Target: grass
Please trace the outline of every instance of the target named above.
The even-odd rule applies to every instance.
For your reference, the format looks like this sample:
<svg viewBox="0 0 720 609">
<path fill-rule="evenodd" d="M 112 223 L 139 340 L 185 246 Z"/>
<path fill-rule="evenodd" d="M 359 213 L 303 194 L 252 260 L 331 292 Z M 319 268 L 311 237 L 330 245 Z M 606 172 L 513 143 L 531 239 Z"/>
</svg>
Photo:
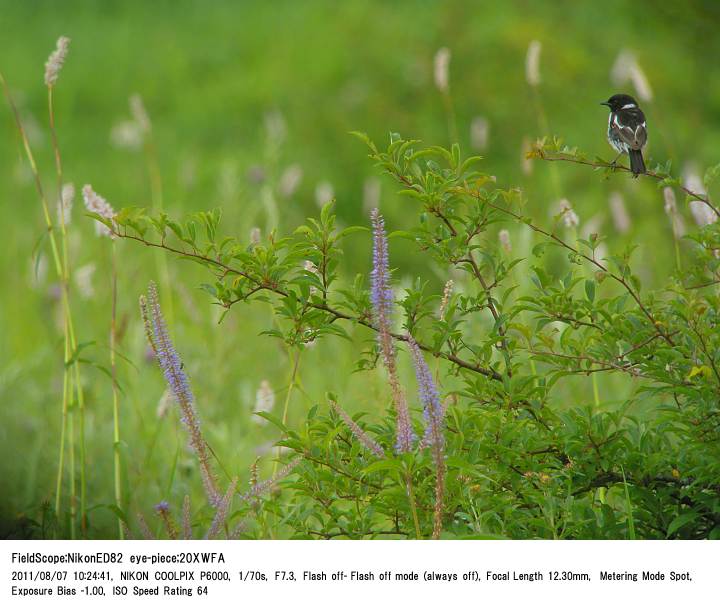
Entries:
<svg viewBox="0 0 720 609">
<path fill-rule="evenodd" d="M 647 107 L 652 159 L 680 166 L 693 161 L 702 169 L 719 161 L 714 144 L 720 136 L 720 69 L 713 60 L 720 50 L 714 31 L 720 21 L 717 5 L 707 1 L 648 7 L 629 2 L 581 3 L 536 6 L 526 3 L 411 2 L 400 5 L 376 2 L 233 3 L 99 3 L 2 3 L 0 29 L 5 51 L 2 65 L 36 155 L 52 215 L 56 180 L 93 184 L 117 207 L 133 204 L 162 207 L 173 213 L 222 206 L 226 231 L 242 235 L 268 222 L 267 184 L 276 184 L 289 164 L 299 163 L 304 174 L 298 190 L 290 197 L 276 197 L 278 223 L 285 231 L 316 210 L 314 190 L 321 181 L 333 183 L 342 222 L 368 224 L 362 205 L 363 183 L 376 173 L 348 131 L 359 128 L 381 141 L 389 130 L 448 145 L 448 108 L 464 151 L 469 149 L 469 126 L 473 116 L 484 115 L 491 124 L 486 163 L 500 183 L 522 185 L 530 214 L 549 221 L 560 195 L 570 199 L 584 224 L 593 217 L 618 252 L 629 242 L 669 244 L 637 253 L 653 260 L 641 268 L 643 284 L 656 286 L 677 263 L 670 222 L 663 212 L 662 192 L 649 183 L 615 176 L 600 188 L 587 189 L 587 170 L 563 166 L 560 187 L 553 166 L 535 164 L 532 175 L 522 173 L 520 151 L 523 138 L 544 135 L 545 128 L 588 150 L 607 156 L 604 110 L 596 104 L 615 90 L 607 75 L 619 51 L 630 46 L 647 74 L 656 96 Z M 172 332 L 192 381 L 208 440 L 226 472 L 240 473 L 240 488 L 248 483 L 251 465 L 260 452 L 265 475 L 273 472 L 272 453 L 264 452 L 279 436 L 251 414 L 260 380 L 269 379 L 291 426 L 329 390 L 339 395 L 347 410 L 372 409 L 383 388 L 381 375 L 351 373 L 356 355 L 369 334 L 356 333 L 356 350 L 331 337 L 322 348 L 304 352 L 295 375 L 293 357 L 259 331 L 273 322 L 262 307 L 235 309 L 218 328 L 219 311 L 197 287 L 206 277 L 190 264 L 166 259 L 128 243 L 111 244 L 97 238 L 78 201 L 66 237 L 71 268 L 95 264 L 92 298 L 70 283 L 76 339 L 87 362 L 69 376 L 61 364 L 75 348 L 64 342 L 65 327 L 45 224 L 11 114 L 5 104 L 0 113 L 0 197 L 0 225 L 9 227 L 0 243 L 0 269 L 4 296 L 0 311 L 0 497 L 0 518 L 7 534 L 22 534 L 24 518 L 36 518 L 40 503 L 55 500 L 57 485 L 63 413 L 72 421 L 66 437 L 78 438 L 83 424 L 85 442 L 67 441 L 78 477 L 87 462 L 86 499 L 90 537 L 117 536 L 117 518 L 110 508 L 120 497 L 129 511 L 148 510 L 162 498 L 179 507 L 186 493 L 200 506 L 201 491 L 175 411 L 159 419 L 155 413 L 164 388 L 161 375 L 147 358 L 136 297 L 152 278 L 159 282 L 165 299 L 172 291 Z M 129 116 L 128 97 L 140 92 L 153 122 L 152 145 L 144 152 L 114 148 L 108 136 L 114 124 Z M 52 99 L 63 166 L 57 170 L 42 78 L 44 61 L 61 33 L 72 37 L 71 52 Z M 432 281 L 438 293 L 447 279 L 442 268 L 431 273 L 398 243 L 391 242 L 394 266 Z M 390 230 L 404 228 L 408 211 L 388 181 L 381 182 L 381 205 Z M 610 191 L 622 191 L 634 222 L 628 235 L 614 234 L 607 205 Z M 451 48 L 450 76 L 452 99 L 433 87 L 433 56 L 442 45 Z M 524 55 L 532 39 L 542 41 L 541 84 L 531 91 L 524 79 Z M 345 275 L 368 271 L 369 242 L 358 235 L 349 242 Z M 602 399 L 632 397 L 633 386 L 607 375 L 598 391 Z M 270 112 L 281 112 L 288 132 L 281 143 L 269 141 L 264 121 Z M 566 382 L 568 404 L 588 399 L 587 378 Z M 530 251 L 532 240 L 520 232 L 512 235 L 515 251 Z M 85 389 L 81 402 L 61 401 L 73 384 Z M 262 165 L 267 181 L 259 185 L 247 176 L 254 166 Z M 687 224 L 693 222 L 680 198 L 677 205 Z M 115 309 L 113 261 L 117 257 L 117 301 Z M 116 394 L 107 372 L 117 377 Z M 62 262 L 64 239 L 56 254 Z"/>
</svg>

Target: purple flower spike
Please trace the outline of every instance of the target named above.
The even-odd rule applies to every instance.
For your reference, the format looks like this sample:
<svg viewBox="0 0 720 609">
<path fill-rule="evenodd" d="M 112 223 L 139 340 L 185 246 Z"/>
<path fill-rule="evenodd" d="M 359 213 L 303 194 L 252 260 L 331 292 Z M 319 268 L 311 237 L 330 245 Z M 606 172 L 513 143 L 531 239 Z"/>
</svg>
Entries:
<svg viewBox="0 0 720 609">
<path fill-rule="evenodd" d="M 156 286 L 151 282 L 148 289 L 147 300 L 141 296 L 140 305 L 142 316 L 146 326 L 146 333 L 162 370 L 168 386 L 180 407 L 181 413 L 181 420 L 188 432 L 190 446 L 197 456 L 199 463 L 201 476 L 210 504 L 217 508 L 221 499 L 211 467 L 207 445 L 203 437 L 198 416 L 194 406 L 194 398 L 180 358 L 169 336 L 167 326 L 161 311 Z"/>
<path fill-rule="evenodd" d="M 436 473 L 433 538 L 438 539 L 442 530 L 442 524 L 445 484 L 445 447 L 444 424 L 445 406 L 441 403 L 438 390 L 428 366 L 423 356 L 420 348 L 412 336 L 408 336 L 407 340 L 412 357 L 418 385 L 418 394 L 424 409 L 424 417 L 426 425 L 424 436 L 421 442 L 421 447 L 431 449 Z"/>
<path fill-rule="evenodd" d="M 408 343 L 412 357 L 418 386 L 418 394 L 423 407 L 423 412 L 426 426 L 424 436 L 421 443 L 423 447 L 433 446 L 442 448 L 444 444 L 443 423 L 444 410 L 434 379 L 418 345 L 412 336 L 408 336 Z"/>
<path fill-rule="evenodd" d="M 371 273 L 371 299 L 375 321 L 378 331 L 378 340 L 384 365 L 388 373 L 389 382 L 397 415 L 397 433 L 395 449 L 400 453 L 411 451 L 414 440 L 409 411 L 404 394 L 398 378 L 393 339 L 391 332 L 391 323 L 394 300 L 393 292 L 390 286 L 390 277 L 388 244 L 384 224 L 384 220 L 377 209 L 372 209 L 371 218 L 373 233 L 373 269 Z"/>
</svg>

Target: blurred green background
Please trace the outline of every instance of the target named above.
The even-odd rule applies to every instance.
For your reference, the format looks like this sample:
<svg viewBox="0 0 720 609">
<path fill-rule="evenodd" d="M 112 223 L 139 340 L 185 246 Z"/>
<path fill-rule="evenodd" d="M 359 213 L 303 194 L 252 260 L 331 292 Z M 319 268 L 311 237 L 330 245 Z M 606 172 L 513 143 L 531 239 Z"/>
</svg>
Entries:
<svg viewBox="0 0 720 609">
<path fill-rule="evenodd" d="M 597 103 L 620 91 L 636 94 L 638 73 L 645 76 L 653 97 L 643 102 L 650 130 L 649 163 L 672 161 L 675 172 L 700 173 L 719 161 L 720 121 L 720 4 L 712 0 L 656 3 L 639 1 L 571 2 L 384 2 L 367 0 L 283 2 L 14 2 L 0 1 L 1 68 L 16 99 L 49 194 L 56 192 L 42 68 L 59 35 L 71 37 L 71 49 L 56 90 L 56 112 L 66 178 L 79 188 L 89 182 L 117 208 L 129 205 L 150 206 L 151 186 L 145 156 L 129 121 L 128 97 L 140 93 L 151 119 L 167 212 L 173 214 L 222 207 L 224 232 L 246 238 L 252 227 L 289 231 L 334 195 L 341 224 L 366 224 L 368 206 L 380 204 L 390 230 L 406 228 L 416 213 L 413 203 L 396 198 L 394 185 L 380 176 L 349 131 L 365 131 L 382 146 L 391 130 L 433 144 L 449 145 L 454 128 L 464 152 L 484 155 L 484 168 L 504 187 L 519 185 L 527 197 L 529 214 L 549 226 L 562 197 L 570 200 L 581 219 L 580 231 L 605 233 L 611 252 L 633 242 L 644 244 L 636 255 L 645 285 L 661 285 L 674 265 L 672 234 L 660 191 L 649 181 L 618 175 L 604 181 L 586 168 L 522 162 L 523 142 L 552 133 L 592 154 L 613 157 L 605 140 L 606 110 Z M 0 272 L 3 294 L 0 308 L 0 516 L 4 536 L 27 534 L 42 502 L 53 499 L 59 445 L 62 347 L 57 280 L 48 261 L 41 208 L 7 103 L 0 104 Z M 208 278 L 189 264 L 168 259 L 174 287 L 174 336 L 193 383 L 208 439 L 225 467 L 247 483 L 248 467 L 258 454 L 267 470 L 277 433 L 251 415 L 262 379 L 274 387 L 276 413 L 282 406 L 290 368 L 288 357 L 275 341 L 257 334 L 271 322 L 267 306 L 236 307 L 218 329 L 219 312 L 196 286 Z M 178 505 L 186 491 L 201 500 L 200 487 L 175 413 L 156 416 L 164 384 L 154 364 L 148 362 L 136 304 L 139 293 L 157 275 L 154 254 L 131 243 L 119 243 L 119 315 L 124 329 L 120 367 L 125 509 L 146 512 L 161 498 Z M 85 365 L 88 418 L 89 499 L 93 537 L 115 535 L 112 504 L 112 428 L 109 379 L 97 366 L 107 367 L 110 312 L 109 241 L 97 237 L 78 197 L 70 227 L 74 310 L 80 342 L 94 341 L 83 353 L 98 366 Z M 324 391 L 336 391 L 349 410 L 375 410 L 383 388 L 380 374 L 351 374 L 359 348 L 333 339 L 303 354 L 300 369 L 303 388 L 290 403 L 290 421 L 301 421 L 309 405 L 322 401 Z M 391 251 L 400 283 L 420 275 L 439 291 L 448 271 L 429 266 L 400 242 Z M 451 50 L 449 77 L 453 119 L 433 80 L 433 58 L 441 46 Z M 344 274 L 365 273 L 370 263 L 367 234 L 359 233 L 348 242 Z M 525 57 L 532 40 L 541 42 L 539 87 L 534 91 L 526 82 Z M 612 192 L 622 195 L 632 224 L 624 233 L 615 226 L 608 202 Z M 588 397 L 581 380 L 568 382 L 568 400 L 579 402 Z M 526 254 L 531 244 L 528 236 L 511 229 L 518 256 Z M 618 81 L 630 64 L 637 80 Z M 679 200 L 686 224 L 693 220 Z"/>
</svg>

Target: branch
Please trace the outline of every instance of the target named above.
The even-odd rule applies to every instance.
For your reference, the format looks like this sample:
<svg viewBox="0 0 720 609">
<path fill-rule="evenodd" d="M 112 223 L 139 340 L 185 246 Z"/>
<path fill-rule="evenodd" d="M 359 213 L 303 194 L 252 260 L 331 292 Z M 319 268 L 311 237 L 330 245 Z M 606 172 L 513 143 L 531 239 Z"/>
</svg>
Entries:
<svg viewBox="0 0 720 609">
<path fill-rule="evenodd" d="M 627 173 L 631 173 L 631 169 L 625 166 L 602 161 L 590 161 L 583 159 L 577 158 L 559 153 L 555 156 L 551 156 L 541 149 L 537 147 L 534 151 L 536 158 L 543 160 L 554 162 L 569 162 L 592 167 L 598 169 L 610 169 Z M 679 188 L 694 200 L 698 200 L 706 205 L 720 218 L 720 211 L 712 204 L 707 196 L 692 191 L 681 184 L 678 184 Z M 669 176 L 647 170 L 644 174 L 640 174 L 659 181 L 667 180 Z"/>
<path fill-rule="evenodd" d="M 588 256 L 566 242 L 556 235 L 532 223 L 526 218 L 511 210 L 486 200 L 481 199 L 482 195 L 480 191 L 464 187 L 457 190 L 477 199 L 479 204 L 484 204 L 500 212 L 505 214 L 526 225 L 533 231 L 543 235 L 578 256 L 589 262 L 617 282 L 622 285 L 657 331 L 670 346 L 676 346 L 668 333 L 661 329 L 661 324 L 644 305 L 638 294 L 629 284 L 625 278 L 612 272 L 604 265 L 595 259 Z M 583 164 L 590 164 L 588 161 Z"/>
<path fill-rule="evenodd" d="M 112 226 L 111 231 L 116 237 L 136 241 L 148 247 L 162 249 L 177 255 L 198 260 L 222 270 L 224 275 L 233 274 L 240 276 L 253 283 L 257 287 L 252 291 L 266 290 L 284 297 L 288 295 L 286 291 L 279 287 L 267 284 L 243 271 L 228 265 L 216 259 L 201 254 L 197 252 L 191 252 L 169 246 L 163 242 L 159 243 L 153 242 L 137 236 L 118 231 Z M 460 367 L 477 373 L 499 382 L 503 381 L 502 375 L 493 369 L 484 367 L 462 359 L 451 353 L 437 352 L 428 345 L 417 343 L 420 349 L 436 357 L 442 358 Z M 308 306 L 328 313 L 336 319 L 342 319 L 368 328 L 376 332 L 378 331 L 371 322 L 364 318 L 351 315 L 334 308 L 324 303 L 317 303 L 309 302 Z M 390 333 L 396 340 L 407 342 L 408 336 L 395 333 Z M 228 308 L 240 300 L 244 299 L 251 294 L 246 294 L 243 298 L 232 301 L 224 305 Z"/>
</svg>

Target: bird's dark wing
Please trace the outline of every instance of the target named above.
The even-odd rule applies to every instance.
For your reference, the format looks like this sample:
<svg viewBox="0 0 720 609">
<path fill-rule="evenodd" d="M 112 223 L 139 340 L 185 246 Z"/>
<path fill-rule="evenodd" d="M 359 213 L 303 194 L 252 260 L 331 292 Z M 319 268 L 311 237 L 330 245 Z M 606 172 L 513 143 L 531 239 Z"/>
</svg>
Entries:
<svg viewBox="0 0 720 609">
<path fill-rule="evenodd" d="M 647 134 L 645 117 L 642 111 L 638 108 L 627 108 L 629 109 L 620 110 L 615 113 L 612 121 L 610 127 L 614 134 L 627 145 L 630 149 L 639 150 L 643 148 L 647 141 Z"/>
</svg>

